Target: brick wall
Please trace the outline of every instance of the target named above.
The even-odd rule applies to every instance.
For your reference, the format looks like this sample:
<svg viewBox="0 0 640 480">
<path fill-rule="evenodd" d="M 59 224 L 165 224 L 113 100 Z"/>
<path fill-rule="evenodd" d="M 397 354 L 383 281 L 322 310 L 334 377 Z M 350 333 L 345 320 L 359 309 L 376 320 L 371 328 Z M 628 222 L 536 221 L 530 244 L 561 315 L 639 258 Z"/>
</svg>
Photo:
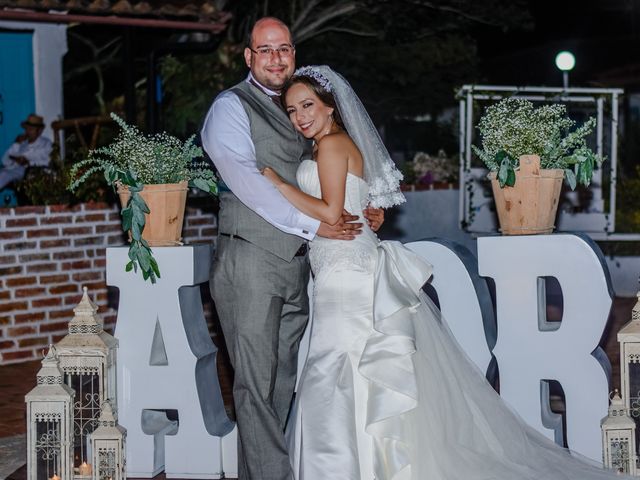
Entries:
<svg viewBox="0 0 640 480">
<path fill-rule="evenodd" d="M 0 209 L 0 365 L 25 361 L 40 358 L 42 351 L 48 344 L 56 342 L 67 333 L 67 325 L 81 296 L 82 286 L 87 286 L 93 301 L 98 304 L 107 330 L 112 330 L 116 320 L 115 302 L 109 297 L 105 281 L 105 247 L 124 245 L 125 239 L 121 228 L 119 207 L 88 203 L 71 207 L 62 205 L 24 207 Z M 213 241 L 217 232 L 216 217 L 210 208 L 187 206 L 183 233 L 185 243 Z"/>
</svg>

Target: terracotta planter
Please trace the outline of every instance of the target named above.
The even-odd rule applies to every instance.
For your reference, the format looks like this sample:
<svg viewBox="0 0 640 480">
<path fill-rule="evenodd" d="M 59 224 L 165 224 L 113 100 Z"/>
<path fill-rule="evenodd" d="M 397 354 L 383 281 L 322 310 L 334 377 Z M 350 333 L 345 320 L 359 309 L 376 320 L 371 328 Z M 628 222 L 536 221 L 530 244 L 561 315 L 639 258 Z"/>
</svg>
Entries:
<svg viewBox="0 0 640 480">
<path fill-rule="evenodd" d="M 146 185 L 140 193 L 150 210 L 150 214 L 145 214 L 145 225 L 142 236 L 151 246 L 170 246 L 181 245 L 181 237 L 188 187 L 188 182 L 184 181 L 176 184 L 168 184 Z M 130 197 L 128 187 L 120 185 L 117 190 L 122 206 L 126 206 Z"/>
<path fill-rule="evenodd" d="M 516 173 L 515 186 L 501 188 L 496 177 L 496 172 L 491 172 L 488 176 L 491 182 L 502 235 L 548 234 L 553 231 L 564 174 L 563 169 L 540 169 L 540 157 L 536 155 L 525 155 L 520 157 L 520 168 Z"/>
</svg>

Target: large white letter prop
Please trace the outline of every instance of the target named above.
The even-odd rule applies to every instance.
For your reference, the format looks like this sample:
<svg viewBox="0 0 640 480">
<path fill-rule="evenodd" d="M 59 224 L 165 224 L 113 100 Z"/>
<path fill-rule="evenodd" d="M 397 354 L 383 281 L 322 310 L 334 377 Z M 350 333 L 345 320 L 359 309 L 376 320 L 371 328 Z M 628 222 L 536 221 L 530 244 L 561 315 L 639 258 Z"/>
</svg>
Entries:
<svg viewBox="0 0 640 480">
<path fill-rule="evenodd" d="M 608 318 L 612 297 L 608 273 L 601 254 L 588 238 L 575 235 L 555 235 L 484 237 L 478 239 L 479 274 L 494 278 L 496 286 L 498 340 L 493 352 L 498 361 L 501 395 L 528 423 L 548 437 L 553 438 L 553 432 L 543 426 L 543 415 L 545 398 L 541 404 L 542 380 L 558 380 L 564 390 L 566 402 L 567 441 L 570 448 L 596 461 L 601 461 L 601 444 L 600 419 L 607 415 L 608 399 L 608 380 L 598 345 Z M 539 277 L 555 277 L 563 290 L 563 317 L 559 328 L 555 330 L 540 328 L 545 318 L 544 305 L 539 305 Z"/>
<path fill-rule="evenodd" d="M 118 364 L 118 405 L 119 421 L 127 430 L 127 476 L 149 478 L 164 468 L 167 478 L 221 478 L 225 466 L 231 474 L 236 468 L 236 452 L 235 435 L 227 435 L 234 427 L 225 414 L 216 371 L 216 348 L 209 336 L 202 311 L 199 284 L 207 281 L 211 257 L 210 245 L 153 248 L 162 275 L 155 285 L 144 281 L 139 273 L 125 272 L 124 266 L 128 262 L 127 247 L 107 249 L 107 284 L 118 287 L 120 296 L 115 336 L 119 339 Z M 166 410 L 177 411 L 178 421 L 171 422 L 165 415 Z"/>
<path fill-rule="evenodd" d="M 437 293 L 441 312 L 457 341 L 465 352 L 485 375 L 492 359 L 490 349 L 495 344 L 496 338 L 495 320 L 489 291 L 485 280 L 478 275 L 477 260 L 468 249 L 456 243 L 438 239 L 430 239 L 406 244 L 407 247 L 422 257 L 434 267 L 433 276 L 430 282 Z"/>
</svg>

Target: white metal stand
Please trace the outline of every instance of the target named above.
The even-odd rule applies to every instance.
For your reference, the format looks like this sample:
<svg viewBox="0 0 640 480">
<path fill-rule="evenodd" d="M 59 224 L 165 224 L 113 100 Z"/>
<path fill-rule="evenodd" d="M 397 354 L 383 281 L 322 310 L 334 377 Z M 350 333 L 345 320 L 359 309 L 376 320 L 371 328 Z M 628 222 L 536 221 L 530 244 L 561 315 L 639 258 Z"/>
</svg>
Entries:
<svg viewBox="0 0 640 480">
<path fill-rule="evenodd" d="M 482 101 L 486 104 L 496 102 L 506 97 L 516 96 L 534 102 L 548 102 L 574 104 L 596 112 L 596 142 L 595 149 L 598 155 L 605 157 L 610 169 L 608 210 L 605 210 L 605 202 L 602 193 L 603 169 L 595 169 L 590 190 L 593 197 L 590 202 L 590 211 L 585 213 L 560 212 L 557 226 L 559 231 L 586 231 L 594 239 L 608 238 L 615 230 L 618 129 L 618 101 L 624 90 L 616 88 L 540 87 L 522 86 L 465 85 L 458 92 L 459 105 L 460 201 L 459 220 L 466 230 L 472 232 L 497 232 L 497 225 L 495 214 L 491 209 L 492 197 L 485 192 L 482 182 L 486 176 L 487 169 L 473 167 L 471 146 L 474 141 L 478 114 L 478 106 Z M 619 235 L 616 239 L 627 239 Z M 609 148 L 605 150 L 605 142 Z"/>
</svg>

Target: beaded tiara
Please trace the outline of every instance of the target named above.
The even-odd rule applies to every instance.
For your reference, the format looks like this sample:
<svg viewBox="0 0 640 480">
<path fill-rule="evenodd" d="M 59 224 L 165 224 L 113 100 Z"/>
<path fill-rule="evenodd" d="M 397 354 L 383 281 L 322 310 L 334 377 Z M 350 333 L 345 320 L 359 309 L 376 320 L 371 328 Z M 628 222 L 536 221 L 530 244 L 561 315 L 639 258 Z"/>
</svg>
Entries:
<svg viewBox="0 0 640 480">
<path fill-rule="evenodd" d="M 324 76 L 313 66 L 306 66 L 299 68 L 294 72 L 294 76 L 303 76 L 307 77 L 312 78 L 317 81 L 324 91 L 331 93 L 333 89 L 331 82 Z"/>
</svg>

